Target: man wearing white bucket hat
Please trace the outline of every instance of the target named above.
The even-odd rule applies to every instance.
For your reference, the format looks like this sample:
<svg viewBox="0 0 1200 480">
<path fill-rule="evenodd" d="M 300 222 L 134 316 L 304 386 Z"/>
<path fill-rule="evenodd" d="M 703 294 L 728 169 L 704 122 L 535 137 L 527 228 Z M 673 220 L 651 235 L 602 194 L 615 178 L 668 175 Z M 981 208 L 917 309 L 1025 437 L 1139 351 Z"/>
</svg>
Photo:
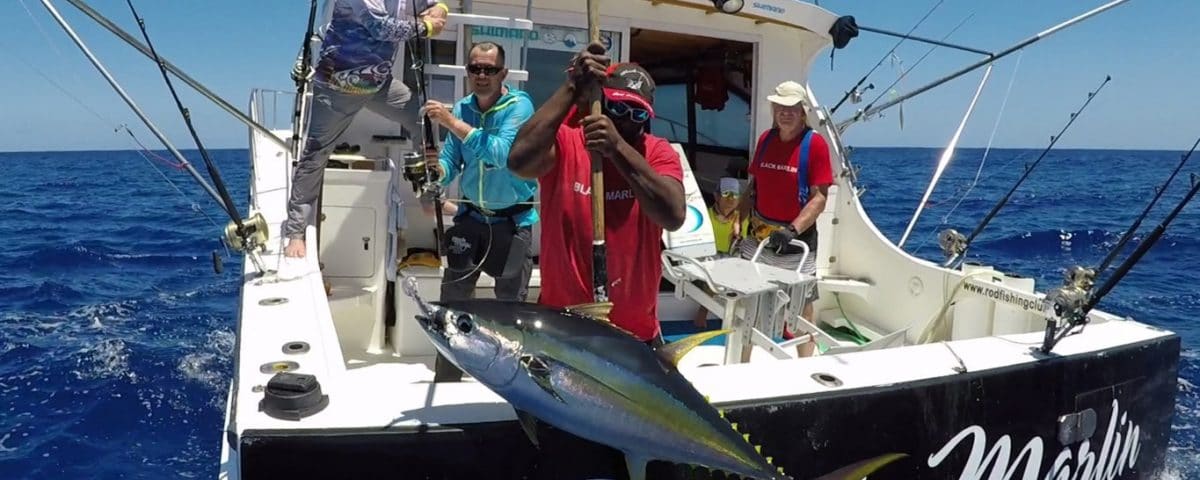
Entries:
<svg viewBox="0 0 1200 480">
<path fill-rule="evenodd" d="M 750 259 L 762 240 L 769 242 L 760 255 L 760 262 L 793 270 L 803 262 L 801 272 L 811 275 L 816 273 L 817 230 L 815 221 L 824 208 L 829 185 L 834 183 L 827 142 L 807 124 L 807 109 L 811 106 L 805 86 L 793 81 L 787 81 L 776 86 L 774 94 L 768 96 L 775 126 L 760 135 L 754 155 L 749 167 L 750 181 L 740 209 L 750 223 L 744 235 L 748 241 L 739 242 L 739 252 L 743 258 Z M 806 296 L 802 316 L 809 321 L 814 321 L 812 304 L 817 298 L 816 287 Z M 815 348 L 814 341 L 798 345 L 799 356 L 810 356 Z M 794 238 L 803 241 L 809 248 L 808 256 L 804 257 L 802 249 L 789 244 Z M 784 339 L 792 338 L 792 334 L 785 328 Z"/>
</svg>

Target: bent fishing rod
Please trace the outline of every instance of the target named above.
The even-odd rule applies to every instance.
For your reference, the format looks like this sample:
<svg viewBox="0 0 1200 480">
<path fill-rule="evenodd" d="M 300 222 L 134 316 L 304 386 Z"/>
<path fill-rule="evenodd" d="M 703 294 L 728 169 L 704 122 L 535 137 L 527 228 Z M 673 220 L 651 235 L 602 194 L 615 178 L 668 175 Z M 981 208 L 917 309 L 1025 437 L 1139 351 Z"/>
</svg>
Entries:
<svg viewBox="0 0 1200 480">
<path fill-rule="evenodd" d="M 1059 328 L 1059 322 L 1048 318 L 1043 344 L 1039 351 L 1049 353 L 1055 345 L 1077 327 L 1081 327 L 1089 323 L 1088 315 L 1105 296 L 1109 294 L 1112 290 L 1160 239 L 1170 224 L 1175 218 L 1200 190 L 1200 181 L 1197 181 L 1197 175 L 1193 173 L 1191 177 L 1191 187 L 1185 196 L 1122 264 L 1114 272 L 1111 278 L 1092 293 L 1087 289 L 1088 285 L 1073 284 L 1074 279 L 1068 276 L 1067 285 L 1051 292 L 1046 296 L 1047 303 L 1053 314 L 1067 323 Z"/>
<path fill-rule="evenodd" d="M 837 128 L 843 132 L 852 124 L 874 115 L 900 103 L 983 66 L 994 62 L 1010 54 L 1020 50 L 1063 29 L 1110 9 L 1129 0 L 1115 0 L 1040 32 L 997 53 L 916 89 L 910 92 L 894 98 L 878 106 L 873 103 L 857 113 L 852 117 L 837 124 Z"/>
<path fill-rule="evenodd" d="M 1132 237 L 1150 211 L 1166 190 L 1177 174 L 1188 160 L 1192 154 L 1200 144 L 1200 138 L 1198 138 L 1189 151 L 1182 156 L 1181 160 L 1161 187 L 1156 188 L 1156 194 L 1145 208 L 1119 240 L 1103 261 L 1097 266 L 1094 272 L 1094 276 L 1099 277 L 1110 265 L 1121 250 Z"/>
<path fill-rule="evenodd" d="M 1040 163 L 1066 131 L 1110 80 L 1111 76 L 1107 76 L 1096 90 L 1088 93 L 1086 100 L 1080 108 L 1070 115 L 1070 119 L 1057 134 L 1051 137 L 1050 143 L 1032 164 L 1026 166 L 1022 174 L 1010 189 L 993 207 L 975 228 L 968 237 L 964 239 L 961 234 L 952 229 L 944 232 L 938 237 L 944 251 L 949 258 L 942 267 L 955 268 L 951 266 L 964 258 L 966 251 L 975 239 L 1006 204 L 1016 190 Z"/>
<path fill-rule="evenodd" d="M 160 58 L 159 60 L 166 69 L 206 98 L 247 126 L 261 134 L 267 139 L 286 151 L 291 151 L 289 145 L 265 127 L 258 123 L 225 100 L 183 72 L 169 61 Z M 65 0 L 97 23 L 112 33 L 127 44 L 133 47 L 152 60 L 154 57 L 148 48 L 128 33 L 123 30 L 110 20 L 89 6 L 82 0 Z"/>
</svg>

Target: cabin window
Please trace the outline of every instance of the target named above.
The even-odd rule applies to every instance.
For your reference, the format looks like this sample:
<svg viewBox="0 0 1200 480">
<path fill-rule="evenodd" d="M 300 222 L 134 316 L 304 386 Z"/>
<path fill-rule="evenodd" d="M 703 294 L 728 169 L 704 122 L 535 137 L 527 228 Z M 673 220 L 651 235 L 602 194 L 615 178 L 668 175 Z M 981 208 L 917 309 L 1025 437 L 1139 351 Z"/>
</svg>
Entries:
<svg viewBox="0 0 1200 480">
<path fill-rule="evenodd" d="M 563 82 L 566 68 L 574 54 L 584 46 L 588 37 L 587 29 L 553 25 L 535 24 L 533 30 L 528 31 L 500 27 L 472 26 L 467 44 L 482 41 L 493 41 L 503 46 L 507 56 L 506 62 L 510 69 L 519 69 L 521 51 L 526 35 L 528 38 L 528 52 L 526 69 L 529 73 L 529 80 L 519 87 L 529 94 L 535 107 L 541 106 Z M 601 37 L 609 52 L 615 52 L 618 57 L 622 47 L 622 35 L 618 32 L 602 30 Z"/>
<path fill-rule="evenodd" d="M 750 105 L 739 96 L 730 94 L 727 102 L 722 110 L 704 110 L 696 106 L 696 133 L 697 144 L 701 146 L 720 147 L 741 150 L 749 150 L 750 128 Z M 688 133 L 690 126 L 688 121 L 687 84 L 677 84 L 657 85 L 654 106 L 656 117 L 651 122 L 651 129 L 654 134 L 665 138 L 672 142 L 684 144 L 688 143 Z"/>
</svg>

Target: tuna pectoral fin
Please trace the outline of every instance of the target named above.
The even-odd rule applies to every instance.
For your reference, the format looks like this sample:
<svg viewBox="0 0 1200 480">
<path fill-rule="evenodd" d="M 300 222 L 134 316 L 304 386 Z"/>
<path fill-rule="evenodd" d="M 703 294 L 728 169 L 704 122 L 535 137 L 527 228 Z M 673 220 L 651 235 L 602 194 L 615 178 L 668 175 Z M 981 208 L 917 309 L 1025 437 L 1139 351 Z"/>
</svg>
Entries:
<svg viewBox="0 0 1200 480">
<path fill-rule="evenodd" d="M 679 340 L 668 343 L 656 349 L 657 352 L 664 360 L 669 362 L 673 365 L 678 365 L 678 362 L 692 349 L 710 339 L 725 334 L 729 333 L 733 330 L 714 330 L 694 334 Z"/>
<path fill-rule="evenodd" d="M 557 392 L 554 388 L 550 380 L 550 365 L 542 357 L 530 355 L 525 355 L 520 358 L 520 362 L 534 382 L 542 389 L 558 401 L 565 403 L 565 401 Z"/>
<path fill-rule="evenodd" d="M 907 456 L 906 454 L 898 453 L 892 453 L 857 462 L 820 477 L 814 480 L 859 480 L 876 471 L 894 461 Z"/>
<path fill-rule="evenodd" d="M 646 467 L 649 460 L 645 458 L 636 456 L 626 453 L 625 455 L 625 459 L 628 471 L 628 476 L 630 480 L 646 480 Z"/>
<path fill-rule="evenodd" d="M 540 447 L 537 437 L 536 429 L 537 423 L 536 417 L 526 411 L 514 408 L 518 421 L 522 429 L 528 437 L 535 447 Z"/>
</svg>

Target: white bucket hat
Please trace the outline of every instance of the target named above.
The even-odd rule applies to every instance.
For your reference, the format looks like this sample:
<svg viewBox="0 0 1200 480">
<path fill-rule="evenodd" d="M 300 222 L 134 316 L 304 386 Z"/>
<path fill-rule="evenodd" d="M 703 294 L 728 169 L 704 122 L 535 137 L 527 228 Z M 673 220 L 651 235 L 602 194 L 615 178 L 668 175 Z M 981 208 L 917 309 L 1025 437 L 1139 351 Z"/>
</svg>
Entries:
<svg viewBox="0 0 1200 480">
<path fill-rule="evenodd" d="M 804 86 L 794 81 L 786 81 L 775 87 L 775 94 L 767 97 L 770 102 L 785 106 L 793 106 L 799 103 L 808 107 L 807 92 Z"/>
</svg>

